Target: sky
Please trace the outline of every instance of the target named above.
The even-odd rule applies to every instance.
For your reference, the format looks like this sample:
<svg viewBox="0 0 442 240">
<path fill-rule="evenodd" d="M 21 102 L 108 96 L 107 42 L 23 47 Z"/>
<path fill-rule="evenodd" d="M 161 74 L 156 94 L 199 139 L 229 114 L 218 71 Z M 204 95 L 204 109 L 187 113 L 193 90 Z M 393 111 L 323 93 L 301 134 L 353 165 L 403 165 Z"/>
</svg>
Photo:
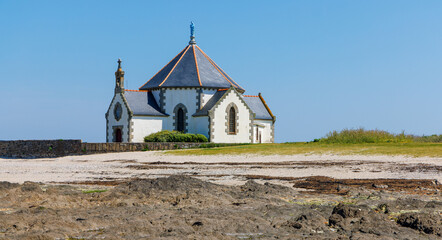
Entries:
<svg viewBox="0 0 442 240">
<path fill-rule="evenodd" d="M 417 1 L 397 0 L 345 1 L 341 0 L 267 1 L 115 1 L 108 0 L 84 1 L 26 1 L 0 0 L 0 21 L 2 25 L 0 36 L 0 140 L 39 139 L 81 139 L 87 142 L 105 142 L 105 114 L 113 96 L 118 58 L 122 58 L 126 89 L 138 89 L 189 43 L 189 22 L 194 21 L 197 44 L 250 95 L 261 93 L 276 117 L 275 134 L 276 142 L 308 141 L 325 136 L 329 131 L 347 128 L 383 129 L 394 133 L 404 132 L 419 135 L 442 134 L 442 0 Z"/>
</svg>

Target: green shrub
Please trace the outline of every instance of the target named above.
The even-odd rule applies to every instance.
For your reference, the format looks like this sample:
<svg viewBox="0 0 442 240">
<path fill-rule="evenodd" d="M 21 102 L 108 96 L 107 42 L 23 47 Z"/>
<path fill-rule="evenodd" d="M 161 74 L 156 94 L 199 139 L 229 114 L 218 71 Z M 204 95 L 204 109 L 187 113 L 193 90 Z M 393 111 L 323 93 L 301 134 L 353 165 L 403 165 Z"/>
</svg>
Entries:
<svg viewBox="0 0 442 240">
<path fill-rule="evenodd" d="M 339 132 L 337 131 L 333 131 L 329 133 L 323 138 L 320 139 L 319 142 L 326 143 L 380 143 L 393 142 L 397 143 L 410 142 L 414 142 L 414 136 L 410 135 L 407 135 L 403 132 L 399 134 L 393 134 L 386 131 L 380 130 L 374 129 L 376 130 L 366 130 L 362 128 L 357 129 L 345 129 Z"/>
<path fill-rule="evenodd" d="M 196 134 L 184 133 L 176 131 L 173 131 L 165 130 L 155 133 L 151 134 L 145 137 L 144 140 L 146 142 L 208 142 L 208 140 L 204 135 L 200 134 Z"/>
<path fill-rule="evenodd" d="M 417 142 L 425 142 L 438 143 L 442 142 L 442 134 L 440 135 L 433 134 L 435 135 L 428 136 L 422 135 L 424 136 L 414 136 L 414 141 Z"/>
</svg>

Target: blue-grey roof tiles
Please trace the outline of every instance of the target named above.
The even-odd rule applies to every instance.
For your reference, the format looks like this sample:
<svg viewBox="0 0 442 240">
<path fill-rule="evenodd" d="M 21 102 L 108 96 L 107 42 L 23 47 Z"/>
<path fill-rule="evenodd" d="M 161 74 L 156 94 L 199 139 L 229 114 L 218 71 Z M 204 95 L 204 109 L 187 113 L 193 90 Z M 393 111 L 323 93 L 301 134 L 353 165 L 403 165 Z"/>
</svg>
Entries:
<svg viewBox="0 0 442 240">
<path fill-rule="evenodd" d="M 219 99 L 221 99 L 226 92 L 227 91 L 217 91 L 209 100 L 199 111 L 192 115 L 195 116 L 206 116 L 208 115 L 208 111 L 213 108 L 216 103 L 217 103 Z"/>
<path fill-rule="evenodd" d="M 249 97 L 243 96 L 244 101 L 245 101 L 250 108 L 256 115 L 255 114 L 255 119 L 271 120 L 273 119 L 271 115 L 265 106 L 261 98 L 253 96 L 254 97 Z"/>
<path fill-rule="evenodd" d="M 131 109 L 134 115 L 160 116 L 167 116 L 166 114 L 162 113 L 161 112 L 159 107 L 152 93 L 151 92 L 143 91 L 125 91 L 125 97 L 130 109 Z"/>
<path fill-rule="evenodd" d="M 260 97 L 256 96 L 242 96 L 245 102 L 255 115 L 255 119 L 268 120 L 273 120 L 272 116 L 267 109 L 264 104 Z M 192 116 L 207 116 L 209 111 L 210 110 L 214 107 L 217 102 L 223 97 L 226 92 L 227 91 L 217 91 L 202 108 Z"/>
<path fill-rule="evenodd" d="M 140 90 L 146 90 L 164 87 L 194 87 L 225 88 L 234 87 L 241 91 L 245 91 L 235 82 L 212 60 L 197 46 L 193 44 L 190 44 L 184 49 L 162 69 L 140 88 Z"/>
</svg>

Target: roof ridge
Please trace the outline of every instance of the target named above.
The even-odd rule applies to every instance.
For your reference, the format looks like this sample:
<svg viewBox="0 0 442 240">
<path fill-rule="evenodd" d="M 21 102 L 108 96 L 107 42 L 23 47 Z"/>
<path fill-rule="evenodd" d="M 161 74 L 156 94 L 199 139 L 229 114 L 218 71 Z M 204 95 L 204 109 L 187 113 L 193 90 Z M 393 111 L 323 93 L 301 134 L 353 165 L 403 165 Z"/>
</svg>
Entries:
<svg viewBox="0 0 442 240">
<path fill-rule="evenodd" d="M 232 78 L 222 69 L 212 60 L 215 65 L 215 67 L 220 69 L 221 72 L 225 75 L 232 81 L 233 81 L 233 82 L 238 88 L 245 89 L 243 88 L 232 79 L 234 78 Z"/>
<path fill-rule="evenodd" d="M 243 97 L 260 97 L 257 95 L 243 95 Z"/>
<path fill-rule="evenodd" d="M 189 44 L 186 48 L 185 52 L 183 53 L 179 59 L 175 64 L 173 68 L 171 70 L 166 77 L 158 86 L 161 87 L 168 78 L 172 72 L 173 72 L 175 68 L 181 60 L 188 50 L 190 46 Z"/>
<path fill-rule="evenodd" d="M 125 89 L 125 91 L 136 92 L 149 92 L 149 90 L 137 90 Z"/>
<path fill-rule="evenodd" d="M 212 64 L 229 83 L 239 88 L 244 89 L 238 84 L 223 70 L 205 53 L 202 49 L 197 46 L 198 48 L 203 54 Z M 232 80 L 234 83 L 234 84 L 231 82 Z"/>
<path fill-rule="evenodd" d="M 217 70 L 231 85 L 238 87 L 238 85 L 233 84 L 218 68 L 214 62 L 209 58 L 211 57 L 208 57 L 202 49 L 197 46 L 196 46 L 203 54 L 206 58 Z"/>
<path fill-rule="evenodd" d="M 195 47 L 192 47 L 195 61 L 196 68 L 198 80 L 201 87 L 202 85 L 199 71 L 198 62 L 195 51 Z"/>
<path fill-rule="evenodd" d="M 165 65 L 154 75 L 145 83 L 139 88 L 142 88 L 144 86 L 150 81 L 157 75 L 167 66 L 178 56 L 186 50 L 187 47 L 188 49 L 188 46 L 187 46 L 174 57 Z"/>
<path fill-rule="evenodd" d="M 275 118 L 275 117 L 270 109 L 263 98 L 260 92 L 258 95 L 258 96 L 264 105 L 266 109 L 269 113 L 274 120 Z"/>
</svg>

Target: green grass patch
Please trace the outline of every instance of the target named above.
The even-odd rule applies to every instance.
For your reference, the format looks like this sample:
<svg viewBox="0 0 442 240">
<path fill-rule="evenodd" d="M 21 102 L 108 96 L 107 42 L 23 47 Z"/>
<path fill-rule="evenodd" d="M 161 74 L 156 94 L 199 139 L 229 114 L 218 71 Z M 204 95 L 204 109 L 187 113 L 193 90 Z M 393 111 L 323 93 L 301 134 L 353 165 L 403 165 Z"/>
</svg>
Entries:
<svg viewBox="0 0 442 240">
<path fill-rule="evenodd" d="M 108 190 L 106 189 L 94 189 L 92 190 L 82 190 L 82 193 L 88 194 L 89 193 L 98 193 L 105 192 Z"/>
<path fill-rule="evenodd" d="M 324 137 L 320 139 L 316 139 L 312 142 L 333 143 L 349 144 L 362 143 L 400 143 L 421 142 L 442 143 L 442 135 L 419 136 L 407 134 L 403 131 L 399 134 L 390 133 L 386 131 L 376 129 L 374 130 L 365 130 L 363 127 L 358 129 L 344 129 L 340 131 L 334 131 L 330 132 Z"/>
<path fill-rule="evenodd" d="M 167 151 L 166 154 L 177 155 L 236 155 L 245 154 L 268 155 L 284 155 L 307 154 L 327 154 L 350 155 L 406 155 L 416 157 L 428 156 L 429 157 L 442 157 L 442 143 L 411 142 L 403 143 L 396 143 L 392 142 L 384 143 L 366 143 L 352 144 L 332 143 L 310 142 L 295 142 L 297 143 L 252 144 L 220 147 L 208 148 L 190 149 L 178 151 Z"/>
<path fill-rule="evenodd" d="M 362 128 L 357 129 L 344 129 L 341 131 L 333 131 L 329 133 L 323 138 L 320 139 L 319 142 L 328 143 L 340 143 L 344 144 L 353 143 L 351 144 L 360 143 L 400 143 L 413 142 L 413 136 L 407 135 L 403 132 L 399 134 L 393 134 L 386 131 L 380 130 L 374 129 L 376 130 L 366 130 Z"/>
</svg>

